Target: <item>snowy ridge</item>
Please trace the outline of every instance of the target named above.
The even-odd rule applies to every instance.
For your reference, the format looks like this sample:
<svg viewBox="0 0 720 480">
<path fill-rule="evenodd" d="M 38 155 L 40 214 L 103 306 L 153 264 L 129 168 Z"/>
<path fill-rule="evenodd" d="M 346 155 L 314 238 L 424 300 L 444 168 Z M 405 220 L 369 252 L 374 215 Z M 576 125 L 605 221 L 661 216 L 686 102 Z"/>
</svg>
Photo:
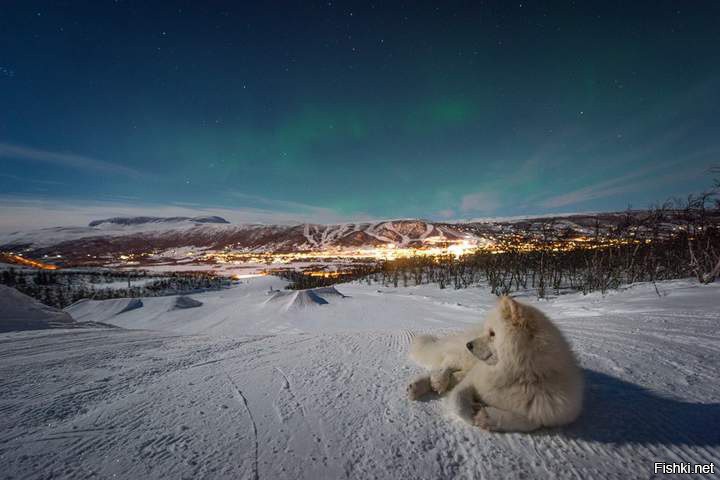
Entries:
<svg viewBox="0 0 720 480">
<path fill-rule="evenodd" d="M 402 247 L 420 243 L 433 232 L 440 231 L 436 225 L 420 221 L 403 221 L 328 225 L 306 224 L 294 226 L 264 225 L 233 225 L 220 222 L 200 222 L 196 219 L 141 217 L 141 219 L 112 219 L 94 222 L 88 227 L 56 227 L 29 232 L 17 232 L 0 237 L 0 249 L 15 250 L 21 246 L 32 251 L 52 248 L 56 250 L 73 249 L 86 245 L 90 248 L 99 243 L 112 250 L 113 244 L 118 248 L 142 242 L 167 245 L 169 249 L 187 246 L 220 248 L 229 246 L 254 250 L 281 251 L 291 251 L 379 245 L 392 243 Z M 463 235 L 459 232 L 454 232 L 447 226 L 442 229 L 452 239 Z"/>
<path fill-rule="evenodd" d="M 124 226 L 150 224 L 185 223 L 185 222 L 200 223 L 210 223 L 227 224 L 231 223 L 219 216 L 178 217 L 156 217 L 142 216 L 140 217 L 115 217 L 106 219 L 91 221 L 88 226 L 93 227 L 104 225 L 119 225 Z"/>
</svg>

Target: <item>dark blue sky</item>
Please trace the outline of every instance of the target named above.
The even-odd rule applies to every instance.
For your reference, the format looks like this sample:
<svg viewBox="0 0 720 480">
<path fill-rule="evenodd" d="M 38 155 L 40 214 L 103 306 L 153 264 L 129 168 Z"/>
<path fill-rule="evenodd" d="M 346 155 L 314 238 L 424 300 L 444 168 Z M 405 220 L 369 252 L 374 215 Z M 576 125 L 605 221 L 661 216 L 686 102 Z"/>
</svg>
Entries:
<svg viewBox="0 0 720 480">
<path fill-rule="evenodd" d="M 13 228 L 32 215 L 32 225 L 74 223 L 105 214 L 219 212 L 237 221 L 333 221 L 345 219 L 401 217 L 449 219 L 643 207 L 672 195 L 684 195 L 710 186 L 708 166 L 720 163 L 720 3 L 714 1 L 480 2 L 222 2 L 68 1 L 44 2 L 5 1 L 0 9 L 0 204 L 6 212 L 0 228 Z"/>
</svg>

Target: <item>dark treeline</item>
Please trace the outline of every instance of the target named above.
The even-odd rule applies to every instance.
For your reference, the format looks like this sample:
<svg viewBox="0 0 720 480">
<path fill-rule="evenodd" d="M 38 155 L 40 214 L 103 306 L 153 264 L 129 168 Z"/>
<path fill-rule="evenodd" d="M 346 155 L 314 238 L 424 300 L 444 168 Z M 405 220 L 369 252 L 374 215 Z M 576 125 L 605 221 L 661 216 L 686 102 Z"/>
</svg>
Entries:
<svg viewBox="0 0 720 480">
<path fill-rule="evenodd" d="M 575 241 L 573 232 L 568 232 L 564 226 L 551 221 L 544 225 L 540 236 L 528 242 L 508 241 L 495 247 L 494 251 L 481 251 L 458 258 L 451 256 L 437 257 L 417 256 L 386 261 L 374 266 L 364 266 L 336 277 L 318 277 L 290 271 L 279 274 L 292 282 L 288 288 L 305 289 L 351 281 L 360 281 L 396 287 L 436 283 L 441 288 L 464 288 L 484 283 L 497 295 L 531 289 L 540 299 L 564 291 L 605 292 L 625 284 L 692 277 L 703 283 L 713 282 L 720 274 L 720 212 L 716 190 L 697 196 L 690 196 L 684 202 L 672 201 L 641 213 L 628 210 L 612 227 L 602 226 L 598 218 L 593 232 L 583 235 L 582 241 Z"/>
<path fill-rule="evenodd" d="M 598 228 L 580 244 L 567 242 L 552 233 L 561 231 L 551 222 L 544 226 L 547 237 L 533 241 L 532 246 L 507 244 L 499 246 L 499 252 L 482 251 L 460 257 L 413 257 L 386 261 L 379 270 L 369 275 L 366 280 L 389 286 L 403 286 L 436 283 L 441 288 L 463 288 L 483 282 L 487 284 L 493 293 L 499 295 L 521 290 L 534 290 L 539 298 L 567 290 L 589 293 L 595 291 L 605 292 L 624 284 L 692 277 L 703 283 L 713 282 L 720 274 L 720 226 L 717 221 L 719 213 L 717 203 L 710 209 L 711 201 L 718 202 L 712 194 L 689 197 L 682 209 L 671 203 L 654 208 L 641 218 L 629 211 L 615 227 L 602 230 Z"/>
<path fill-rule="evenodd" d="M 148 297 L 181 294 L 220 289 L 230 285 L 229 279 L 200 272 L 190 272 L 156 273 L 139 270 L 127 272 L 63 270 L 48 271 L 11 268 L 0 272 L 0 283 L 13 287 L 47 305 L 63 308 L 81 299 L 87 298 L 99 300 L 114 298 L 139 297 Z"/>
<path fill-rule="evenodd" d="M 328 286 L 340 283 L 345 283 L 363 278 L 367 278 L 372 274 L 380 271 L 380 266 L 359 265 L 354 267 L 351 271 L 344 272 L 337 274 L 333 273 L 332 276 L 315 276 L 295 270 L 281 270 L 273 271 L 272 274 L 280 277 L 290 282 L 286 289 L 300 290 Z"/>
<path fill-rule="evenodd" d="M 703 283 L 713 282 L 720 274 L 720 202 L 716 189 L 700 195 L 693 195 L 682 201 L 671 201 L 642 212 L 628 211 L 611 226 L 602 226 L 598 218 L 592 232 L 584 234 L 581 242 L 574 238 L 577 234 L 555 220 L 543 225 L 539 236 L 523 242 L 510 240 L 495 246 L 493 251 L 481 251 L 458 258 L 453 256 L 435 257 L 417 256 L 386 261 L 376 266 L 364 266 L 337 277 L 316 277 L 290 271 L 279 273 L 291 282 L 288 288 L 304 289 L 351 281 L 360 281 L 396 287 L 436 283 L 441 288 L 466 288 L 473 285 L 486 284 L 495 295 L 502 295 L 522 290 L 533 291 L 541 298 L 567 291 L 604 292 L 626 284 L 692 277 Z"/>
</svg>

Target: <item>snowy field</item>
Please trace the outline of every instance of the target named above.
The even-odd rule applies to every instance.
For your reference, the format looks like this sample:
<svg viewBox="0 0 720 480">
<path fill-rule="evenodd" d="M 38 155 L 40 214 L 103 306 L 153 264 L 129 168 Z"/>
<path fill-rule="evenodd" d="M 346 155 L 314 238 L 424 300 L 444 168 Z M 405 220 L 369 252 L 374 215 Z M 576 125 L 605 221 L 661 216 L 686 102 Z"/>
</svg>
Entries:
<svg viewBox="0 0 720 480">
<path fill-rule="evenodd" d="M 76 321 L 102 322 L 120 327 L 62 329 L 0 334 L 0 478 L 246 478 L 250 479 L 339 478 L 618 478 L 652 478 L 654 462 L 720 463 L 720 283 L 703 287 L 686 280 L 659 284 L 660 298 L 652 285 L 639 285 L 606 295 L 569 295 L 549 301 L 531 300 L 555 319 L 572 343 L 585 371 L 587 387 L 585 411 L 571 427 L 528 434 L 492 434 L 461 423 L 446 412 L 441 398 L 412 403 L 405 398 L 405 385 L 420 370 L 405 359 L 409 341 L 415 332 L 448 332 L 480 321 L 496 301 L 485 289 L 443 290 L 432 287 L 390 288 L 353 284 L 336 287 L 345 297 L 331 290 L 297 294 L 284 292 L 282 279 L 257 278 L 227 290 L 191 296 L 203 304 L 191 309 L 174 297 L 142 299 L 142 306 L 127 300 L 84 301 L 66 309 Z"/>
</svg>

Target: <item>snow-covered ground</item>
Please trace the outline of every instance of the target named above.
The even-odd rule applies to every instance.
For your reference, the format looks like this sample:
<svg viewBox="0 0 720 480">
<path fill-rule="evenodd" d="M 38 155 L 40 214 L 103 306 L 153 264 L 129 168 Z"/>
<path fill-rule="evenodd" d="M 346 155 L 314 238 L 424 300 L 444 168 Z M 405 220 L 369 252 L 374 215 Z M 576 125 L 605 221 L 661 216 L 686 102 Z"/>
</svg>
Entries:
<svg viewBox="0 0 720 480">
<path fill-rule="evenodd" d="M 0 335 L 0 462 L 4 478 L 413 478 L 652 478 L 654 462 L 716 462 L 720 459 L 720 285 L 700 286 L 689 281 L 662 282 L 659 297 L 652 285 L 640 285 L 607 295 L 569 295 L 549 301 L 528 300 L 546 310 L 570 339 L 586 372 L 587 396 L 583 415 L 572 427 L 529 434 L 493 434 L 462 424 L 447 413 L 441 398 L 412 403 L 405 398 L 405 383 L 420 370 L 405 358 L 411 334 L 421 331 L 447 332 L 479 321 L 496 300 L 485 289 L 443 290 L 432 287 L 390 288 L 353 284 L 336 287 L 346 298 L 324 289 L 310 294 L 276 294 L 285 282 L 267 277 L 254 279 L 228 290 L 192 295 L 202 306 L 178 309 L 173 297 L 143 299 L 140 307 L 127 310 L 128 300 L 84 301 L 67 309 L 76 321 L 104 322 L 122 327 L 7 333 Z"/>
</svg>

